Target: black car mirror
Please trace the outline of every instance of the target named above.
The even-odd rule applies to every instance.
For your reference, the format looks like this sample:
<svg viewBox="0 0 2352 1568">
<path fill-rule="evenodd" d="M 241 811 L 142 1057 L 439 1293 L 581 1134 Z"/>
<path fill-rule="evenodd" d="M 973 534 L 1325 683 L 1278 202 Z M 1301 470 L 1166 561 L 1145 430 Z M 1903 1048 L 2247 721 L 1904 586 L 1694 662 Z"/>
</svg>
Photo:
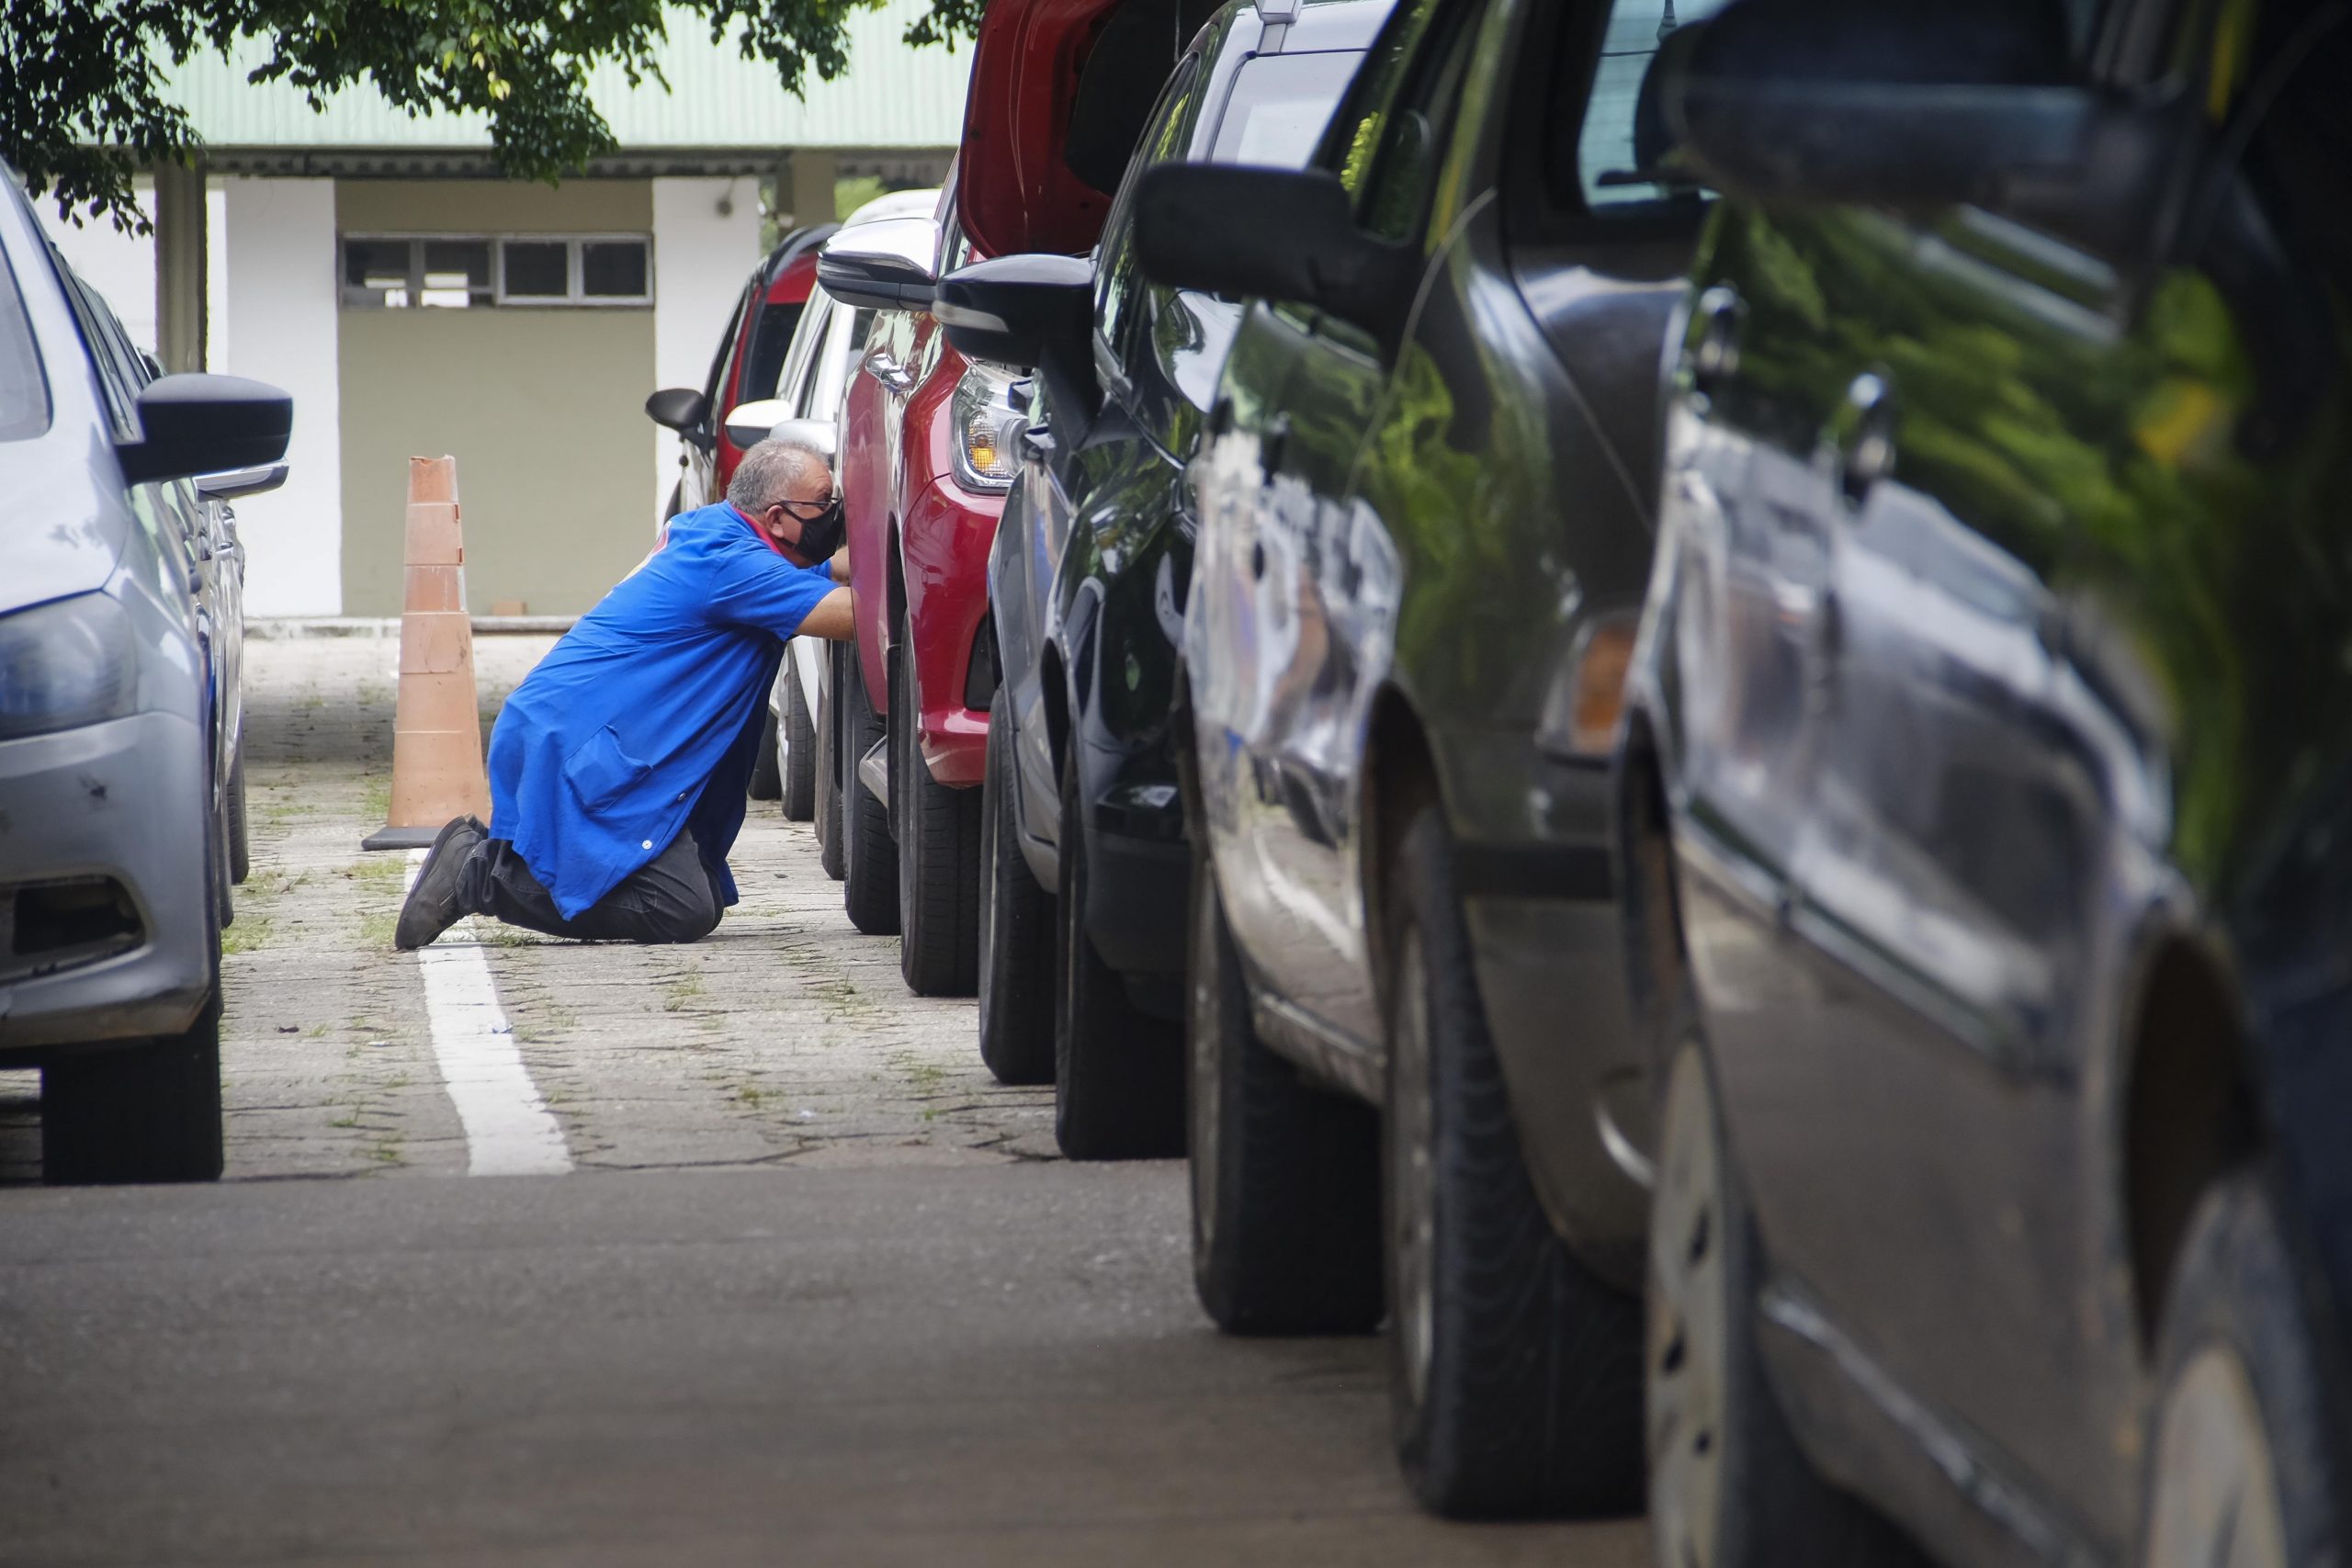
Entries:
<svg viewBox="0 0 2352 1568">
<path fill-rule="evenodd" d="M 1838 0 L 1738 0 L 1657 58 L 1655 93 L 1677 160 L 1721 191 L 1763 207 L 1865 204 L 1919 213 L 1968 203 L 2035 223 L 2107 257 L 2129 256 L 2145 242 L 2156 179 L 2177 141 L 2177 120 L 2166 106 L 2128 102 L 2074 81 L 2060 6 L 2037 0 L 1860 8 Z"/>
<path fill-rule="evenodd" d="M 934 288 L 933 259 L 938 242 L 938 226 L 927 218 L 884 220 L 854 226 L 838 232 L 818 257 L 818 282 L 835 299 L 854 308 L 890 310 L 925 310 L 931 304 Z"/>
<path fill-rule="evenodd" d="M 187 373 L 165 376 L 150 383 L 136 399 L 143 439 L 118 445 L 117 451 L 126 479 L 131 483 L 183 478 L 273 464 L 285 454 L 291 430 L 292 400 L 285 390 L 260 381 L 218 374 Z"/>
<path fill-rule="evenodd" d="M 660 389 L 650 396 L 644 405 L 646 413 L 656 423 L 686 435 L 698 435 L 709 414 L 709 401 L 700 390 L 684 388 Z"/>
<path fill-rule="evenodd" d="M 1142 172 L 1136 187 L 1134 245 L 1145 276 L 1162 287 L 1237 297 L 1259 297 L 1310 304 L 1370 331 L 1384 343 L 1392 343 L 1407 311 L 1420 257 L 1417 248 L 1381 242 L 1358 229 L 1345 187 L 1329 172 L 1165 163 Z"/>
<path fill-rule="evenodd" d="M 1080 365 L 1087 355 L 1093 288 L 1093 268 L 1086 259 L 1041 254 L 1004 256 L 974 264 L 941 278 L 932 309 L 952 345 L 967 357 L 1026 371 L 1057 355 L 1065 365 Z"/>
</svg>

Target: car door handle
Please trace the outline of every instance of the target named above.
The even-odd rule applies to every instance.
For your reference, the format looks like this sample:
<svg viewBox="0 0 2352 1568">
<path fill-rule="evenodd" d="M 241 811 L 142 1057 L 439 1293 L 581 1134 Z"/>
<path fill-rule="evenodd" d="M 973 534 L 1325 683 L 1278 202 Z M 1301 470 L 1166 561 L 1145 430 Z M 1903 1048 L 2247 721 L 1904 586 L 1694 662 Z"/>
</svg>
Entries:
<svg viewBox="0 0 2352 1568">
<path fill-rule="evenodd" d="M 1733 287 L 1718 284 L 1703 291 L 1695 305 L 1696 339 L 1690 350 L 1690 372 L 1694 388 L 1703 393 L 1736 374 L 1739 365 L 1739 344 L 1747 316 L 1745 302 Z"/>
<path fill-rule="evenodd" d="M 1828 436 L 1838 461 L 1840 488 L 1848 502 L 1859 507 L 1877 482 L 1891 473 L 1894 465 L 1897 402 L 1889 371 L 1874 369 L 1854 377 Z"/>
<path fill-rule="evenodd" d="M 1268 425 L 1261 440 L 1261 467 L 1270 479 L 1280 468 L 1291 432 L 1290 421 L 1286 415 L 1277 415 Z"/>
</svg>

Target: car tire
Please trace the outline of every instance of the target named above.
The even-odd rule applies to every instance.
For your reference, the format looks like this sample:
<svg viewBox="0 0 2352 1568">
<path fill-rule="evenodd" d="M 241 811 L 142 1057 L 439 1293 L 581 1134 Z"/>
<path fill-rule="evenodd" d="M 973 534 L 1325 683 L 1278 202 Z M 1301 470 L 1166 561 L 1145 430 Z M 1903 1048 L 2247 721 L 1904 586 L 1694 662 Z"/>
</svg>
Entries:
<svg viewBox="0 0 2352 1568">
<path fill-rule="evenodd" d="M 1186 1021 L 1189 1144 L 1194 1281 L 1200 1303 L 1219 1328 L 1237 1335 L 1368 1333 L 1384 1316 L 1379 1117 L 1376 1109 L 1311 1083 L 1260 1039 L 1252 1024 L 1250 999 L 1208 854 L 1196 846 L 1192 881 Z"/>
<path fill-rule="evenodd" d="M 2332 1480 L 2342 1474 L 2343 1455 L 2330 1450 L 2344 1434 L 2328 1430 L 2328 1409 L 2346 1396 L 2324 1370 L 2311 1295 L 2284 1233 L 2272 1190 L 2260 1174 L 2249 1169 L 2222 1179 L 2206 1193 L 2194 1212 L 2165 1303 L 2158 1342 L 2159 1390 L 2149 1428 L 2145 1516 L 2137 1562 L 2144 1568 L 2217 1564 L 2233 1568 L 2346 1563 L 2352 1542 Z"/>
<path fill-rule="evenodd" d="M 1020 845 L 1015 795 L 1019 787 L 1011 702 L 1006 700 L 990 717 L 981 807 L 980 922 L 978 943 L 978 1029 L 980 1057 L 998 1081 L 1010 1085 L 1046 1084 L 1055 1080 L 1055 906 L 1053 897 L 1039 885 Z"/>
<path fill-rule="evenodd" d="M 232 884 L 243 885 L 250 873 L 249 818 L 244 761 L 241 739 L 233 757 L 230 777 L 228 838 L 230 872 Z"/>
<path fill-rule="evenodd" d="M 788 653 L 783 672 L 786 691 L 785 710 L 780 733 L 783 743 L 779 759 L 781 810 L 788 821 L 809 821 L 814 815 L 818 761 L 815 726 L 800 680 Z"/>
<path fill-rule="evenodd" d="M 759 743 L 746 793 L 750 799 L 761 801 L 777 800 L 783 793 L 778 753 L 779 727 L 773 708 L 763 705 Z"/>
<path fill-rule="evenodd" d="M 902 978 L 914 995 L 931 997 L 973 996 L 978 987 L 982 796 L 978 789 L 946 787 L 935 780 L 921 754 L 911 630 L 902 612 L 891 676 L 889 734 L 892 749 L 892 808 L 895 815 Z"/>
<path fill-rule="evenodd" d="M 1056 1134 L 1062 1154 L 1075 1161 L 1180 1156 L 1184 1152 L 1184 1073 L 1181 1023 L 1150 1016 L 1136 1007 L 1121 975 L 1102 961 L 1084 926 L 1089 865 L 1080 808 L 1076 759 L 1066 758 L 1063 772 L 1056 925 L 1057 942 L 1055 1029 Z"/>
<path fill-rule="evenodd" d="M 1390 877 L 1388 1085 L 1383 1122 L 1386 1248 L 1393 1320 L 1392 1402 L 1398 1460 L 1423 1506 L 1450 1517 L 1488 1517 L 1634 1513 L 1641 1504 L 1640 1302 L 1595 1276 L 1554 1231 L 1528 1174 L 1508 1089 L 1483 1010 L 1455 884 L 1452 839 L 1437 808 L 1425 807 L 1408 828 Z"/>
<path fill-rule="evenodd" d="M 1766 1377 L 1755 1333 L 1756 1303 L 1765 1274 L 1760 1241 L 1726 1140 L 1706 1051 L 1688 1024 L 1687 1007 L 1668 1077 L 1650 1230 L 1646 1369 L 1649 1375 L 1646 1418 L 1653 1561 L 1663 1568 L 1704 1562 L 1715 1568 L 1782 1568 L 1797 1562 L 1826 1568 L 1906 1568 L 1926 1559 L 1866 1504 L 1821 1478 L 1799 1449 Z"/>
<path fill-rule="evenodd" d="M 216 1181 L 224 1167 L 220 1060 L 220 993 L 217 987 L 195 1024 L 183 1033 L 117 1048 L 96 1050 L 47 1065 L 43 1072 L 40 1108 L 44 1180 L 52 1185 Z"/>
<path fill-rule="evenodd" d="M 826 875 L 838 882 L 845 877 L 845 858 L 842 829 L 843 801 L 842 784 L 842 722 L 841 694 L 843 685 L 842 643 L 829 643 L 826 653 L 826 679 L 820 690 L 816 714 L 817 767 L 814 831 L 819 846 L 820 866 Z"/>
<path fill-rule="evenodd" d="M 841 698 L 844 708 L 841 831 L 844 852 L 844 908 L 853 925 L 866 935 L 896 935 L 900 931 L 897 847 L 892 840 L 888 810 L 858 776 L 858 763 L 884 737 L 884 721 L 874 710 L 854 650 L 843 661 Z"/>
</svg>

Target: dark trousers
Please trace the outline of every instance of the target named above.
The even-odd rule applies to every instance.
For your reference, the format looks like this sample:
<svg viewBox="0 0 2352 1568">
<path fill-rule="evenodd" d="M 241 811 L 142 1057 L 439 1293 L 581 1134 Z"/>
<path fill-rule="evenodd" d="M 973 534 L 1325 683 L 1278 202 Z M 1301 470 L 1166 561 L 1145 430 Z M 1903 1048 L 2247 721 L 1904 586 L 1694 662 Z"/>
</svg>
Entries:
<svg viewBox="0 0 2352 1568">
<path fill-rule="evenodd" d="M 571 919 L 561 917 L 554 899 L 507 840 L 485 839 L 475 847 L 459 874 L 458 898 L 465 913 L 487 915 L 512 925 L 566 938 L 661 943 L 692 942 L 708 934 L 720 922 L 724 901 L 702 863 L 692 834 L 683 830 L 657 858 L 621 882 L 594 905 Z"/>
</svg>

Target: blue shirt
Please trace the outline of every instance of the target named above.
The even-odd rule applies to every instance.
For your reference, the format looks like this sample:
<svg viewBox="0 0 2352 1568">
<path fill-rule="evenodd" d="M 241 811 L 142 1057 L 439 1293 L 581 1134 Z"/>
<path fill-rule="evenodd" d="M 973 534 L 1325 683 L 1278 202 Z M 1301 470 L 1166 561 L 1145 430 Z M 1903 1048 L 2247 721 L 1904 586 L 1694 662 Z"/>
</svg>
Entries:
<svg viewBox="0 0 2352 1568">
<path fill-rule="evenodd" d="M 834 586 L 825 563 L 804 569 L 781 557 L 733 506 L 721 502 L 674 517 L 662 546 L 573 626 L 510 696 L 496 722 L 488 755 L 494 836 L 511 840 L 567 919 L 577 916 L 665 849 L 683 828 L 691 829 L 704 863 L 729 906 L 738 898 L 725 859 L 744 818 L 746 789 L 762 731 L 761 714 L 787 639 Z"/>
</svg>

